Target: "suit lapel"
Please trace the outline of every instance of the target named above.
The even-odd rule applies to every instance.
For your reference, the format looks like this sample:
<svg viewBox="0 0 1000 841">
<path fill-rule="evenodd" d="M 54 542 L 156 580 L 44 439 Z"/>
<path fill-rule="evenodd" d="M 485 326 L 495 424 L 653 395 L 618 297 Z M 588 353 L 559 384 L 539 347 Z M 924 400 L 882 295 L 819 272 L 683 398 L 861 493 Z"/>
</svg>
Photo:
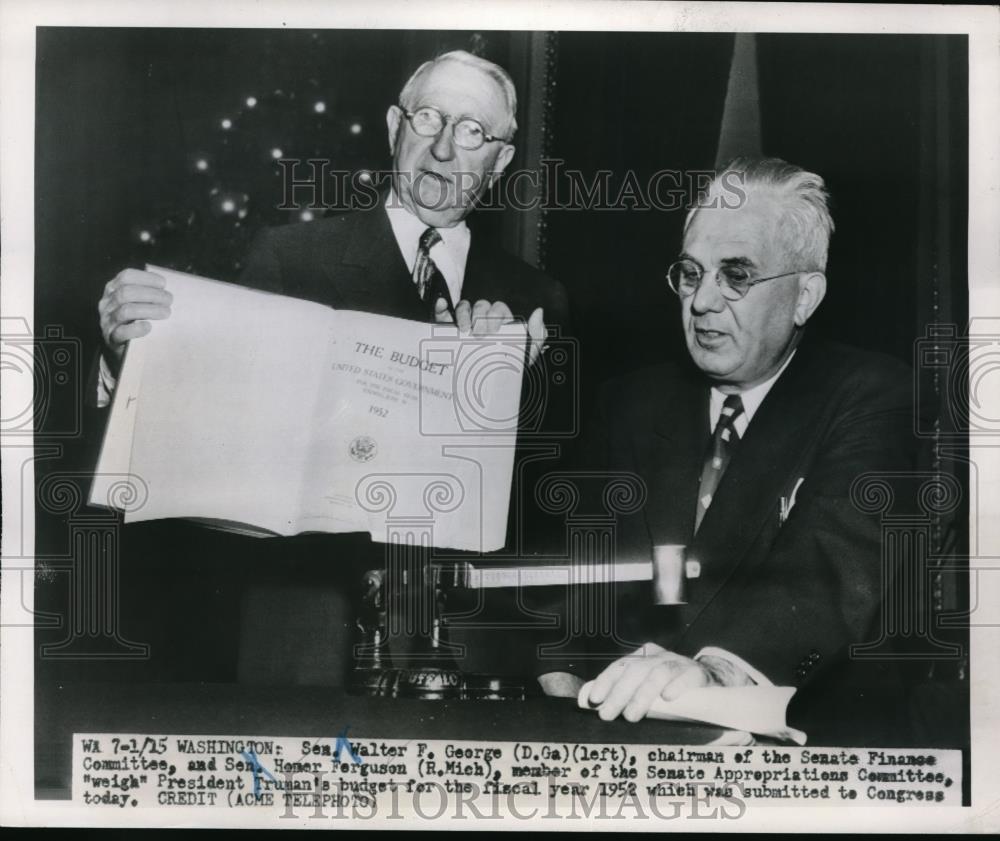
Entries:
<svg viewBox="0 0 1000 841">
<path fill-rule="evenodd" d="M 701 562 L 701 576 L 689 583 L 690 600 L 685 619 L 689 623 L 702 611 L 747 555 L 761 531 L 771 519 L 777 524 L 780 497 L 786 490 L 791 475 L 815 437 L 815 431 L 825 404 L 821 378 L 815 375 L 815 354 L 811 347 L 801 346 L 794 358 L 762 403 L 735 451 L 696 536 L 689 545 L 688 556 Z"/>
<path fill-rule="evenodd" d="M 490 246 L 485 232 L 480 227 L 470 224 L 471 239 L 462 288 L 461 298 L 473 304 L 481 299 L 493 302 L 502 301 L 508 305 L 515 316 L 526 319 L 541 302 L 539 295 L 540 290 L 528 284 L 518 283 L 521 272 L 503 253 Z"/>
<path fill-rule="evenodd" d="M 690 544 L 693 532 L 698 484 L 705 450 L 710 437 L 708 429 L 708 386 L 699 378 L 685 370 L 679 382 L 680 390 L 675 399 L 661 401 L 654 415 L 652 436 L 637 435 L 633 440 L 634 462 L 649 478 L 646 511 L 647 524 L 653 545 L 666 544 Z"/>
<path fill-rule="evenodd" d="M 497 285 L 493 280 L 493 274 L 496 270 L 494 261 L 488 259 L 488 251 L 484 243 L 484 237 L 476 235 L 474 230 L 470 228 L 471 236 L 465 274 L 463 280 L 461 298 L 474 303 L 480 299 L 493 301 L 497 294 Z"/>
<path fill-rule="evenodd" d="M 351 308 L 409 319 L 425 320 L 425 308 L 404 262 L 383 205 L 368 211 L 356 211 L 349 220 L 348 241 L 340 263 L 326 266 L 327 279 L 338 289 L 340 299 L 349 302 Z"/>
</svg>

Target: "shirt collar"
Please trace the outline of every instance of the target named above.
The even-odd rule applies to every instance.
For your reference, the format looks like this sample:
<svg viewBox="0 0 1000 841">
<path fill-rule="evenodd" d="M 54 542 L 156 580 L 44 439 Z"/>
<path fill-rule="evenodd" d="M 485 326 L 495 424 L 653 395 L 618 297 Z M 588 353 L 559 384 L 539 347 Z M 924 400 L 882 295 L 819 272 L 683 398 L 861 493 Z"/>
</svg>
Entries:
<svg viewBox="0 0 1000 841">
<path fill-rule="evenodd" d="M 428 226 L 406 208 L 398 198 L 394 189 L 390 188 L 385 205 L 386 210 L 395 238 L 406 263 L 408 270 L 412 272 L 416 260 L 420 238 L 426 230 Z M 461 264 L 463 271 L 470 244 L 471 235 L 464 219 L 458 225 L 448 228 L 436 228 L 442 239 L 442 243 L 431 249 L 432 253 L 443 245 L 453 260 Z"/>
<path fill-rule="evenodd" d="M 788 366 L 798 349 L 795 349 L 789 356 L 775 374 L 767 380 L 745 391 L 739 393 L 742 400 L 745 423 L 749 424 L 757 410 L 777 380 Z M 710 425 L 713 430 L 719 418 L 726 395 L 713 385 L 710 392 Z"/>
</svg>

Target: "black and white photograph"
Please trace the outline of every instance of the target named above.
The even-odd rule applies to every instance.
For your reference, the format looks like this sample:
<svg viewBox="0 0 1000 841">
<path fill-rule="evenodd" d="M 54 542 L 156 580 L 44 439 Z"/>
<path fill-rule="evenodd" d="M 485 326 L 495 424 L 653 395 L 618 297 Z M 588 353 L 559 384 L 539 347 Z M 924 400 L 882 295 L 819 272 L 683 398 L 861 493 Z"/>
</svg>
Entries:
<svg viewBox="0 0 1000 841">
<path fill-rule="evenodd" d="M 0 581 L 0 824 L 37 826 L 692 831 L 995 831 L 997 647 L 1000 643 L 1000 532 L 995 534 L 1000 325 L 1000 8 L 993 6 L 614 2 L 365 3 L 322 10 L 310 3 L 34 4 L 0 3 L 2 202 L 3 572 Z"/>
</svg>

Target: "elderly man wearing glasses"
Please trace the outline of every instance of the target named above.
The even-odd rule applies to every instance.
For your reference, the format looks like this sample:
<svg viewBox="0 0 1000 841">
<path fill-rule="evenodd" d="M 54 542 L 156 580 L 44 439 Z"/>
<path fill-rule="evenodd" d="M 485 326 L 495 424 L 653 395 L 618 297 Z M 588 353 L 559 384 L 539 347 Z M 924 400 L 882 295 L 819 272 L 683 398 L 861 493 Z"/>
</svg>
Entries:
<svg viewBox="0 0 1000 841">
<path fill-rule="evenodd" d="M 684 545 L 686 604 L 652 608 L 648 591 L 618 589 L 619 646 L 643 644 L 601 670 L 587 692 L 602 718 L 642 719 L 657 699 L 671 700 L 695 686 L 764 683 L 799 686 L 806 705 L 835 682 L 842 715 L 865 694 L 866 680 L 883 685 L 887 674 L 879 665 L 852 685 L 845 670 L 851 645 L 880 639 L 875 627 L 884 589 L 880 519 L 852 502 L 852 483 L 867 472 L 912 470 L 915 455 L 909 370 L 892 359 L 806 336 L 806 326 L 825 296 L 828 241 L 833 228 L 823 178 L 777 159 L 734 161 L 719 174 L 686 221 L 682 255 L 667 271 L 669 286 L 677 296 L 690 363 L 644 370 L 611 383 L 605 393 L 599 463 L 613 469 L 633 471 L 645 480 L 649 495 L 642 511 L 621 525 L 619 559 L 649 558 L 656 545 Z M 587 668 L 576 674 L 554 670 L 540 678 L 549 694 L 568 694 L 578 688 Z"/>
<path fill-rule="evenodd" d="M 406 83 L 396 104 L 387 111 L 388 139 L 393 158 L 392 186 L 375 209 L 266 231 L 257 239 L 240 280 L 242 284 L 345 308 L 419 320 L 453 321 L 476 336 L 513 317 L 525 319 L 531 338 L 530 357 L 533 362 L 545 344 L 546 324 L 567 326 L 568 306 L 564 287 L 525 263 L 490 247 L 471 233 L 464 220 L 513 159 L 517 101 L 513 80 L 501 66 L 463 51 L 452 51 L 420 66 Z M 114 383 L 114 374 L 127 342 L 150 331 L 151 321 L 169 317 L 171 297 L 158 275 L 126 269 L 107 284 L 98 307 L 104 345 L 98 402 L 105 405 Z"/>
</svg>

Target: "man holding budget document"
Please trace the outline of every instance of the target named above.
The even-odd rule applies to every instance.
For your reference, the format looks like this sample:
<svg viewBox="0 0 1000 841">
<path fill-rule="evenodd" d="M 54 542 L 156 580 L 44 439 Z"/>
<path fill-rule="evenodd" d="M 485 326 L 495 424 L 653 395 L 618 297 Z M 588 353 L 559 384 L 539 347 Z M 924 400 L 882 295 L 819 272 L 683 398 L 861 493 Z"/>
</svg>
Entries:
<svg viewBox="0 0 1000 841">
<path fill-rule="evenodd" d="M 465 224 L 469 214 L 502 173 L 513 157 L 517 101 L 512 79 L 499 65 L 457 50 L 419 66 L 385 115 L 394 168 L 391 186 L 374 209 L 263 231 L 253 246 L 240 280 L 246 286 L 327 305 L 339 310 L 353 310 L 414 320 L 457 324 L 461 333 L 477 337 L 491 335 L 512 319 L 524 320 L 529 338 L 528 361 L 536 366 L 551 328 L 567 330 L 569 305 L 562 285 L 510 255 L 492 249 Z M 155 329 L 154 322 L 170 316 L 172 298 L 159 275 L 126 269 L 108 283 L 98 306 L 104 345 L 97 388 L 98 405 L 107 405 L 127 343 Z M 332 576 L 341 595 L 356 588 L 360 565 L 376 566 L 384 550 L 337 537 L 320 552 L 315 541 L 306 537 L 286 539 L 283 551 L 294 556 L 323 556 L 322 566 L 342 565 Z M 267 604 L 272 628 L 286 623 L 271 599 Z M 349 638 L 354 620 L 343 607 L 345 636 Z M 288 607 L 302 623 L 301 606 L 293 602 Z M 350 545 L 350 549 L 329 551 L 329 547 Z"/>
<path fill-rule="evenodd" d="M 616 591 L 620 651 L 633 649 L 602 669 L 593 661 L 574 660 L 574 673 L 551 667 L 540 679 L 549 694 L 577 694 L 586 675 L 596 677 L 580 697 L 605 719 L 642 720 L 654 706 L 700 687 L 770 684 L 799 687 L 800 712 L 822 701 L 838 706 L 824 721 L 850 725 L 853 712 L 872 700 L 872 685 L 894 691 L 895 679 L 883 663 L 850 663 L 850 646 L 880 639 L 876 625 L 885 586 L 880 515 L 866 512 L 852 485 L 866 473 L 912 471 L 915 462 L 910 371 L 893 359 L 820 340 L 805 328 L 825 296 L 828 241 L 833 228 L 823 178 L 777 159 L 736 160 L 720 173 L 686 220 L 682 252 L 665 277 L 679 301 L 689 362 L 643 370 L 608 384 L 595 456 L 605 468 L 637 472 L 649 488 L 645 507 L 620 527 L 618 561 L 656 557 L 654 548 L 687 547 L 676 572 L 684 578 L 678 605 L 653 607 L 648 584 Z M 563 643 L 562 654 L 615 656 L 606 634 L 599 640 L 591 630 L 588 643 Z M 818 723 L 810 738 L 832 733 Z M 870 730 L 885 738 L 888 728 Z"/>
<path fill-rule="evenodd" d="M 565 326 L 569 316 L 564 287 L 531 266 L 476 241 L 465 219 L 506 168 L 515 152 L 510 142 L 516 130 L 516 91 L 508 74 L 500 66 L 462 51 L 453 51 L 420 66 L 403 87 L 398 104 L 388 107 L 387 124 L 394 169 L 391 189 L 376 209 L 266 231 L 258 238 L 241 278 L 242 284 L 347 309 L 357 309 L 397 317 L 456 322 L 462 330 L 477 336 L 514 317 L 525 318 L 531 338 L 530 359 L 535 360 L 546 342 L 546 324 Z M 150 331 L 152 321 L 169 317 L 171 298 L 158 275 L 127 269 L 107 283 L 98 308 L 106 352 L 102 358 L 100 403 L 105 404 L 127 342 Z"/>
</svg>

